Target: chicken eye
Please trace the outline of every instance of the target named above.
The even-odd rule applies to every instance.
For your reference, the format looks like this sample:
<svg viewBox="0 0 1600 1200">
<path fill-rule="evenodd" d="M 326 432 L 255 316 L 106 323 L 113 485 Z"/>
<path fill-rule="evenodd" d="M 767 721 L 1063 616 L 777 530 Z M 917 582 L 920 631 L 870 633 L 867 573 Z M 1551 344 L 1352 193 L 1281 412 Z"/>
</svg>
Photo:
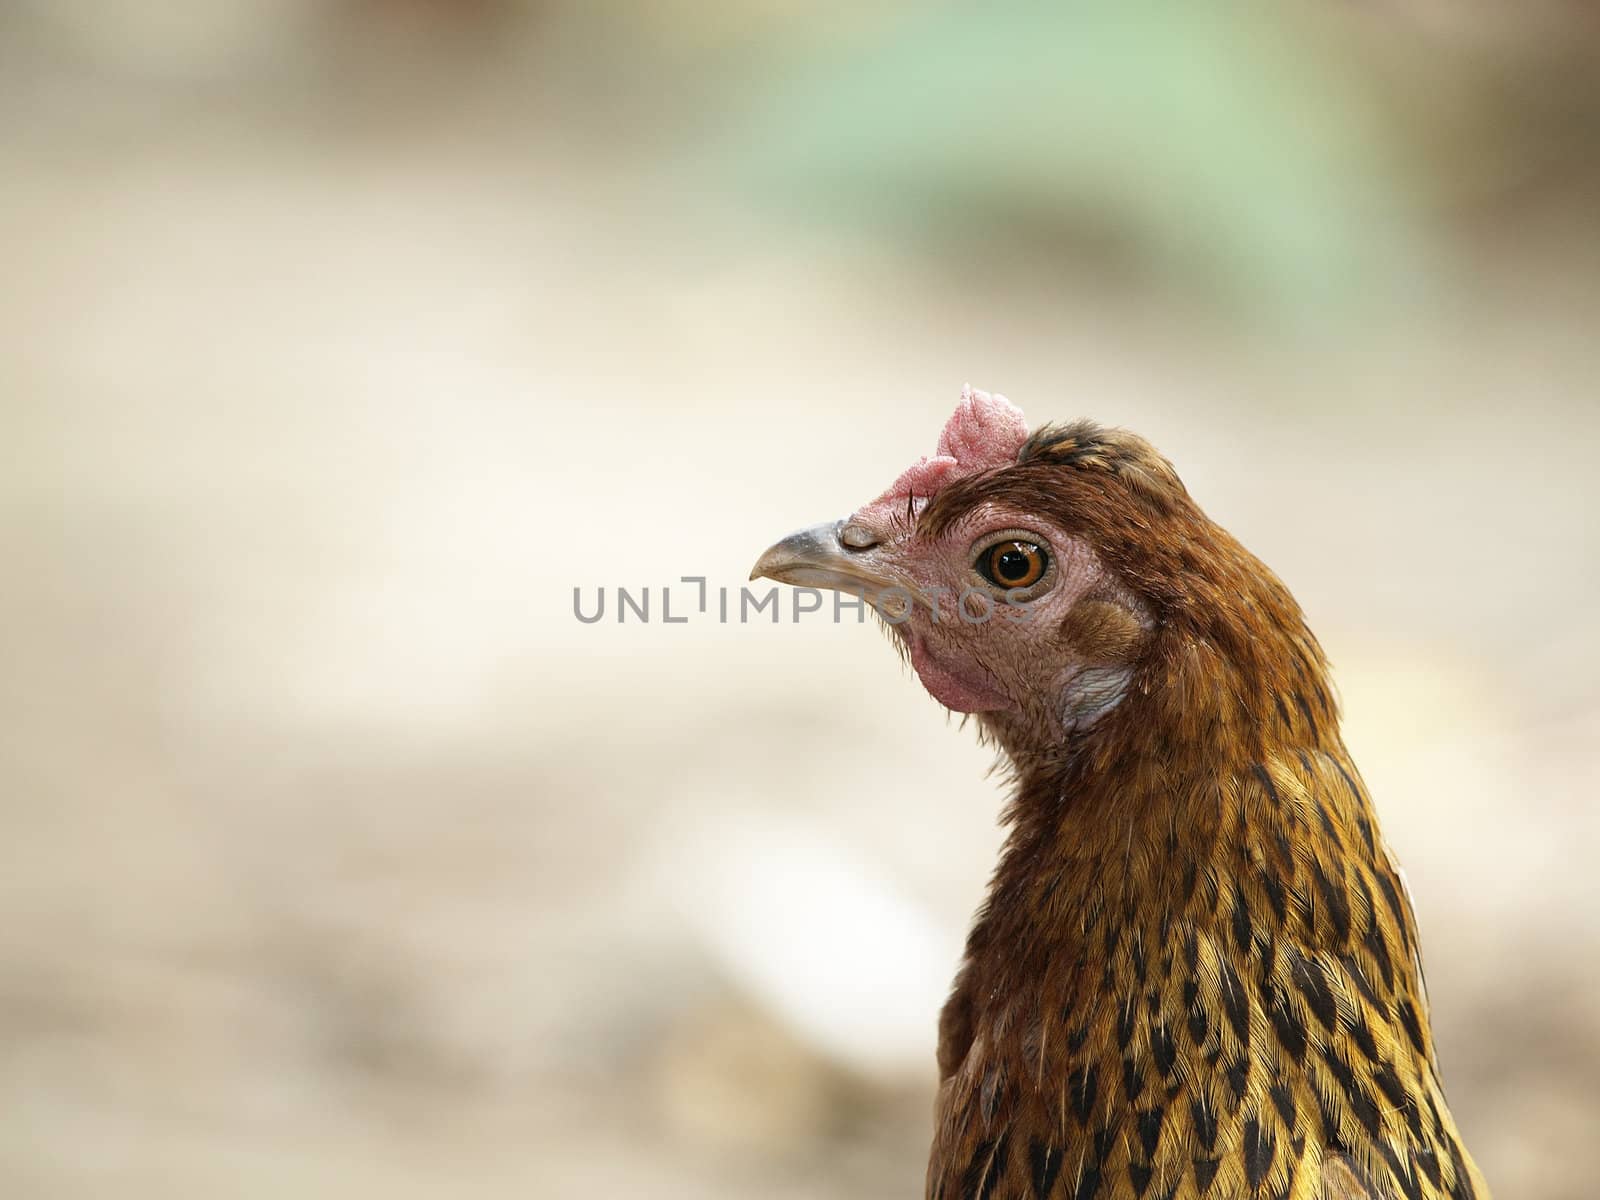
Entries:
<svg viewBox="0 0 1600 1200">
<path fill-rule="evenodd" d="M 1012 540 L 996 544 L 981 554 L 977 565 L 980 573 L 989 581 L 1004 589 L 1009 590 L 1030 587 L 1044 575 L 1048 560 L 1044 550 L 1036 543 Z"/>
</svg>

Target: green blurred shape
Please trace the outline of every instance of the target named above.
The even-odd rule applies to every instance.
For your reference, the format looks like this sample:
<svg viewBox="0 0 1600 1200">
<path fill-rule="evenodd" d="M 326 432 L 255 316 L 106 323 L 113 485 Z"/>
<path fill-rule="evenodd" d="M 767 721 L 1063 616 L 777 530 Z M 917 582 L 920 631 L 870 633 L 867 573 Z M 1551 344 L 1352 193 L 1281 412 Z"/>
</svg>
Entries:
<svg viewBox="0 0 1600 1200">
<path fill-rule="evenodd" d="M 1016 5 L 920 9 L 870 43 L 785 74 L 739 136 L 737 170 L 745 180 L 811 219 L 859 223 L 943 245 L 969 237 L 998 248 L 1014 240 L 1035 260 L 1069 269 L 1110 246 L 1122 267 L 1296 320 L 1346 315 L 1410 280 L 1420 251 L 1398 147 L 1389 144 L 1364 79 L 1337 28 L 1297 10 L 1247 4 L 1204 6 L 1129 0 L 1118 4 Z"/>
</svg>

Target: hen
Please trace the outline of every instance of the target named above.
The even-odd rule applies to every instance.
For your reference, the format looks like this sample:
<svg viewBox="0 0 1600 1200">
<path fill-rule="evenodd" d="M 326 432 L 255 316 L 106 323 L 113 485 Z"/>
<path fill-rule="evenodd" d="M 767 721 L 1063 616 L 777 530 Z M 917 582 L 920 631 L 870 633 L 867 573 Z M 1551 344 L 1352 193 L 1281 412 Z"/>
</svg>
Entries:
<svg viewBox="0 0 1600 1200">
<path fill-rule="evenodd" d="M 1343 741 L 1323 653 L 1284 584 L 1195 505 L 1168 462 L 1138 436 L 1084 422 L 1029 430 L 1005 398 L 968 389 L 930 456 L 849 518 L 793 534 L 766 551 L 751 576 L 862 593 L 884 617 L 928 692 L 951 709 L 972 715 L 1009 761 L 1015 779 L 1007 841 L 939 1025 L 937 1119 L 925 1193 L 940 1200 L 1196 1200 L 1489 1200 L 1446 1104 L 1433 1048 L 1410 903 Z"/>
</svg>

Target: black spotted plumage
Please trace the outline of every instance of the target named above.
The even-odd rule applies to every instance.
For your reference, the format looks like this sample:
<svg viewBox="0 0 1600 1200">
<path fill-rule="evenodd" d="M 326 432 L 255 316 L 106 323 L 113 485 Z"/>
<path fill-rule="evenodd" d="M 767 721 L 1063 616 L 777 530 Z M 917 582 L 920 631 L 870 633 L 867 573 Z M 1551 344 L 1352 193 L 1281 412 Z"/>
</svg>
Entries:
<svg viewBox="0 0 1600 1200">
<path fill-rule="evenodd" d="M 1330 1186 L 1379 1199 L 1487 1196 L 1449 1121 L 1426 1026 L 1410 910 L 1339 732 L 1321 654 L 1283 586 L 1195 509 L 1166 465 L 1137 439 L 1080 424 L 1035 435 L 1015 470 L 941 494 L 921 518 L 936 525 L 998 491 L 1043 505 L 1091 535 L 1113 565 L 1156 588 L 1164 641 L 1146 650 L 1144 689 L 1052 770 L 1024 776 L 1011 812 L 1014 826 L 963 982 L 984 1032 L 944 1081 L 929 1193 L 972 1152 L 968 1091 L 974 1061 L 1009 1054 L 1005 1031 L 1049 1017 L 1078 1031 L 1046 1033 L 1042 1058 L 1017 1074 L 1031 1083 L 995 1121 L 1027 1129 L 1040 1164 L 1062 1159 L 1063 1195 L 1200 1197 L 1322 1197 Z M 1076 939 L 1074 904 L 1111 914 L 1088 947 Z M 1171 974 L 1149 989 L 1149 947 L 1170 947 Z M 1027 899 L 1048 889 L 1056 925 L 1042 925 Z M 1181 712 L 1162 702 L 1181 690 Z"/>
</svg>

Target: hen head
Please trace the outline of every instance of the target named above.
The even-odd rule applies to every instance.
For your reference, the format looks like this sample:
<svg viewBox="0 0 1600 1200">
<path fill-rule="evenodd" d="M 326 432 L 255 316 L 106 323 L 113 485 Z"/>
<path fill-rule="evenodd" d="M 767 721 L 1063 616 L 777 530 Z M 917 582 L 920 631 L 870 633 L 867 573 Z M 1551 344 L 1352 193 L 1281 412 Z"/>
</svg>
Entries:
<svg viewBox="0 0 1600 1200">
<path fill-rule="evenodd" d="M 1059 759 L 1063 748 L 1136 697 L 1154 705 L 1180 696 L 1193 721 L 1197 691 L 1223 692 L 1240 703 L 1283 693 L 1262 675 L 1299 671 L 1301 690 L 1323 701 L 1321 658 L 1293 601 L 1277 579 L 1195 506 L 1169 463 L 1137 435 L 1082 422 L 1029 431 L 1021 412 L 1006 399 L 968 387 L 940 436 L 936 452 L 907 468 L 879 497 L 842 519 L 798 531 L 765 551 L 751 576 L 859 594 L 886 620 L 927 691 L 951 710 L 975 714 L 1020 767 L 1035 759 Z"/>
</svg>

